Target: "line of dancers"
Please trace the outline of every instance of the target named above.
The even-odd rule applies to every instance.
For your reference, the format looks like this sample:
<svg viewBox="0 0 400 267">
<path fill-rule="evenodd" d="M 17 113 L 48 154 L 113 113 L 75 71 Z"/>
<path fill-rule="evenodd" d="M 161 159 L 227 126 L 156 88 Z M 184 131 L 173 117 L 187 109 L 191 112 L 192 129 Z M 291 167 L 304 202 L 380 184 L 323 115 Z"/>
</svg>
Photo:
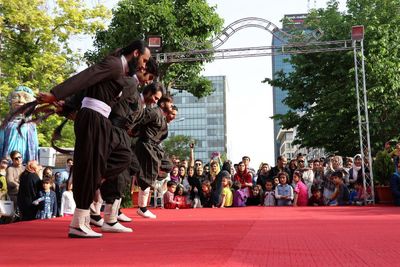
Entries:
<svg viewBox="0 0 400 267">
<path fill-rule="evenodd" d="M 102 232 L 132 232 L 131 228 L 123 226 L 121 222 L 132 220 L 120 212 L 121 200 L 132 177 L 137 179 L 139 187 L 138 214 L 146 218 L 156 218 L 156 215 L 146 208 L 151 188 L 157 177 L 160 170 L 169 172 L 170 164 L 161 164 L 165 153 L 159 144 L 168 136 L 168 123 L 175 118 L 177 109 L 173 104 L 172 98 L 164 94 L 164 89 L 160 83 L 154 81 L 158 75 L 158 67 L 156 62 L 151 56 L 151 51 L 142 40 L 135 40 L 129 45 L 110 54 L 98 63 L 73 76 L 51 89 L 49 93 L 39 93 L 36 100 L 40 103 L 53 103 L 58 107 L 60 115 L 74 119 L 74 130 L 76 138 L 74 152 L 73 184 L 76 207 L 67 235 L 72 238 L 99 238 L 103 234 L 92 230 L 90 223 L 101 227 Z M 104 219 L 100 215 L 101 199 L 105 200 Z M 138 90 L 140 86 L 144 86 L 141 94 Z"/>
</svg>

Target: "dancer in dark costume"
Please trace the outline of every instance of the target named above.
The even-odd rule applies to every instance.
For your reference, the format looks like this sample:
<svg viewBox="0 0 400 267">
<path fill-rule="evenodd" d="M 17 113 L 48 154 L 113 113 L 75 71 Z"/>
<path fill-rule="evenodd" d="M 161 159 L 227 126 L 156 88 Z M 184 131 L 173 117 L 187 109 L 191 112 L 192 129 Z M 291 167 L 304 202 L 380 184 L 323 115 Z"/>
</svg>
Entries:
<svg viewBox="0 0 400 267">
<path fill-rule="evenodd" d="M 156 61 L 151 58 L 147 61 L 145 70 L 138 70 L 134 76 L 125 78 L 125 85 L 120 100 L 113 108 L 109 118 L 119 135 L 123 138 L 123 142 L 130 144 L 130 137 L 126 133 L 136 126 L 142 117 L 145 106 L 154 104 L 161 98 L 163 89 L 162 87 L 157 87 L 152 84 L 145 87 L 141 95 L 137 89 L 138 85 L 143 85 L 148 83 L 158 76 L 158 67 Z M 90 223 L 96 226 L 101 227 L 103 232 L 132 232 L 132 229 L 125 227 L 116 221 L 125 222 L 129 222 L 132 220 L 122 213 L 119 208 L 123 196 L 132 179 L 129 170 L 126 170 L 119 175 L 117 179 L 105 179 L 99 190 L 96 191 L 94 200 L 90 207 Z M 64 110 L 60 113 L 66 117 L 74 117 L 70 114 L 80 109 L 80 105 L 85 92 L 81 94 L 77 94 L 67 100 L 64 105 Z M 133 152 L 129 169 L 139 170 L 136 156 Z M 104 219 L 100 216 L 100 211 L 102 204 L 102 198 L 106 203 L 104 213 Z M 109 163 L 113 160 L 109 158 Z"/>
<path fill-rule="evenodd" d="M 157 91 L 155 95 L 151 95 L 151 97 L 142 98 L 137 89 L 138 84 L 146 84 L 158 75 L 156 60 L 150 59 L 147 63 L 145 72 L 138 72 L 133 78 L 134 84 L 123 91 L 122 99 L 118 104 L 114 106 L 110 115 L 110 119 L 117 132 L 124 136 L 124 140 L 131 146 L 131 138 L 127 135 L 139 122 L 143 115 L 145 105 L 153 104 L 152 99 L 159 99 L 162 95 L 162 91 Z M 131 162 L 128 168 L 115 179 L 106 179 L 100 187 L 101 195 L 106 203 L 104 213 L 104 222 L 101 226 L 103 231 L 108 232 L 131 232 L 132 230 L 116 222 L 116 220 L 128 222 L 132 220 L 120 212 L 119 208 L 123 197 L 126 190 L 128 190 L 131 179 L 131 175 L 136 173 L 139 170 L 136 156 L 131 151 Z M 91 223 L 95 218 L 91 214 Z M 148 91 L 147 86 L 144 90 L 145 94 Z"/>
<path fill-rule="evenodd" d="M 108 56 L 99 63 L 88 68 L 53 88 L 50 93 L 40 93 L 36 99 L 41 103 L 52 103 L 86 89 L 86 95 L 82 102 L 82 107 L 76 116 L 74 127 L 76 139 L 74 153 L 74 198 L 77 206 L 69 229 L 69 237 L 101 237 L 102 235 L 93 231 L 90 227 L 89 207 L 92 201 L 96 190 L 100 184 L 102 178 L 111 179 L 118 176 L 129 164 L 131 154 L 129 148 L 120 133 L 116 132 L 108 117 L 112 108 L 121 96 L 126 76 L 131 76 L 140 68 L 144 69 L 146 63 L 150 56 L 150 51 L 142 41 L 135 41 L 120 51 L 121 57 L 115 54 Z"/>
<path fill-rule="evenodd" d="M 139 208 L 136 212 L 142 217 L 155 219 L 157 217 L 151 211 L 146 209 L 150 193 L 150 189 L 158 175 L 161 161 L 164 156 L 164 152 L 160 144 L 168 135 L 168 127 L 166 117 L 172 110 L 172 98 L 168 97 L 163 97 L 158 102 L 158 106 L 153 108 L 146 108 L 143 118 L 140 125 L 139 138 L 138 142 L 136 144 L 135 150 L 140 166 L 140 172 L 138 176 L 138 184 L 140 188 L 138 196 L 138 204 Z"/>
</svg>

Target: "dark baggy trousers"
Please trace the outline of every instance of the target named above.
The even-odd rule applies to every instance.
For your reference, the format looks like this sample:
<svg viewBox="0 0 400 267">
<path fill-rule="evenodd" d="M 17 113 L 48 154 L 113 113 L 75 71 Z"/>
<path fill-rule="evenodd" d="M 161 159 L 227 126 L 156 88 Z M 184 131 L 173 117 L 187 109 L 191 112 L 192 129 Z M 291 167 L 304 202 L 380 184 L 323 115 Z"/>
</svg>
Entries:
<svg viewBox="0 0 400 267">
<path fill-rule="evenodd" d="M 141 189 L 144 190 L 147 188 L 152 186 L 154 182 L 158 175 L 161 160 L 164 156 L 164 152 L 162 148 L 157 144 L 149 140 L 143 141 L 139 140 L 136 144 L 135 148 L 135 152 L 140 165 L 140 171 L 138 177 L 138 184 Z"/>
<path fill-rule="evenodd" d="M 82 108 L 78 113 L 74 127 L 76 138 L 74 154 L 73 182 L 74 198 L 76 203 L 76 207 L 80 209 L 88 209 L 93 200 L 96 191 L 100 186 L 102 179 L 111 180 L 117 178 L 119 174 L 128 168 L 131 157 L 131 153 L 123 132 L 116 129 L 107 118 L 97 112 L 87 108 Z M 106 191 L 105 195 L 109 194 Z"/>
<path fill-rule="evenodd" d="M 102 184 L 100 188 L 101 194 L 103 199 L 106 203 L 111 204 L 115 201 L 115 199 L 123 198 L 126 191 L 131 185 L 133 175 L 138 175 L 140 171 L 140 168 L 138 160 L 134 151 L 134 147 L 136 143 L 137 139 L 133 139 L 126 134 L 126 130 L 121 128 L 116 128 L 115 131 L 120 133 L 124 143 L 127 143 L 130 148 L 131 158 L 128 168 L 118 175 L 117 179 L 106 179 Z M 110 158 L 109 162 L 113 160 Z"/>
</svg>

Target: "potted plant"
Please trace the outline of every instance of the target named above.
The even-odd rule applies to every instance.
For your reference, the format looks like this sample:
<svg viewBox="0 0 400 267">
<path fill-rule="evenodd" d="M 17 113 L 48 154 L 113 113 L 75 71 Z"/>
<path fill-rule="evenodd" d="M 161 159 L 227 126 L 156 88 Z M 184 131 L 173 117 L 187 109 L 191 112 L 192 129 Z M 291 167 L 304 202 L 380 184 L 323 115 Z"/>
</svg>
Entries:
<svg viewBox="0 0 400 267">
<path fill-rule="evenodd" d="M 389 186 L 391 177 L 395 171 L 395 167 L 390 153 L 386 149 L 378 152 L 375 159 L 373 163 L 373 170 L 375 186 L 377 198 L 379 203 L 390 204 L 388 203 L 393 203 L 393 197 Z"/>
</svg>

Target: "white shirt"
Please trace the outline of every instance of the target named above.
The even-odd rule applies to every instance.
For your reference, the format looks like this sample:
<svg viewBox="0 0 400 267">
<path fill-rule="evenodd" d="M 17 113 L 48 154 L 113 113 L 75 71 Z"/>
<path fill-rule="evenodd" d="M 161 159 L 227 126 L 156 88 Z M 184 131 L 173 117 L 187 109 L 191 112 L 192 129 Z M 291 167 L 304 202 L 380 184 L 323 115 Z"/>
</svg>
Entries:
<svg viewBox="0 0 400 267">
<path fill-rule="evenodd" d="M 71 191 L 65 191 L 62 196 L 61 203 L 60 215 L 62 216 L 65 214 L 73 214 L 76 207 L 76 205 L 73 196 L 73 192 Z"/>
</svg>

